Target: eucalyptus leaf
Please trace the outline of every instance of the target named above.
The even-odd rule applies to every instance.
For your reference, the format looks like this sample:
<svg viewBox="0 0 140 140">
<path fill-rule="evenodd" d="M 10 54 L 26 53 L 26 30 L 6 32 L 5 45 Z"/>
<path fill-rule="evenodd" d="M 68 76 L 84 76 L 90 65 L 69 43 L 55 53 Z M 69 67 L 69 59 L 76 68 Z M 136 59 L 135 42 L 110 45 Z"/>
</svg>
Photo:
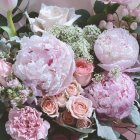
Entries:
<svg viewBox="0 0 140 140">
<path fill-rule="evenodd" d="M 140 114 L 137 107 L 134 105 L 133 104 L 131 112 L 129 116 L 129 117 L 134 124 L 138 126 L 140 125 Z"/>
<path fill-rule="evenodd" d="M 135 31 L 135 34 L 136 32 L 139 36 L 140 34 L 140 23 Z"/>
<path fill-rule="evenodd" d="M 0 28 L 2 29 L 8 34 L 9 38 L 13 37 L 14 36 L 11 30 L 12 29 L 6 26 L 1 26 Z"/>
<path fill-rule="evenodd" d="M 106 139 L 107 140 L 117 140 L 118 139 L 116 135 L 111 127 L 112 126 L 107 125 L 109 124 L 100 123 L 97 118 L 95 112 L 93 116 L 94 117 L 96 122 L 97 128 L 97 135 L 101 137 L 102 138 Z"/>
<path fill-rule="evenodd" d="M 97 130 L 94 129 L 92 128 L 86 128 L 80 129 L 76 128 L 63 124 L 58 124 L 61 126 L 69 129 L 75 131 L 82 133 L 89 134 L 87 133 L 92 133 Z"/>
</svg>

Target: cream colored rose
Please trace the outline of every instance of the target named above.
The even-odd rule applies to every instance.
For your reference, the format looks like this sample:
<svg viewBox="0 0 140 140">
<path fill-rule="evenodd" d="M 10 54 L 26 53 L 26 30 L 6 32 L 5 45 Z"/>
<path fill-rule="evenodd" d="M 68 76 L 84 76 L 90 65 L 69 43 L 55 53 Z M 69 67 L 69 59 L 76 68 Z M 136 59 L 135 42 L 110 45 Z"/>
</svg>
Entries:
<svg viewBox="0 0 140 140">
<path fill-rule="evenodd" d="M 56 117 L 60 116 L 59 115 L 58 109 L 58 105 L 53 97 L 49 97 L 47 96 L 43 98 L 41 102 L 41 107 L 44 113 L 45 113 L 49 116 L 53 118 Z"/>
<path fill-rule="evenodd" d="M 91 99 L 90 101 L 89 99 L 84 97 L 85 96 L 80 95 L 78 96 L 71 96 L 66 104 L 67 109 L 71 112 L 71 114 L 74 118 L 81 119 L 86 119 L 90 117 L 91 117 L 93 110 Z"/>
<path fill-rule="evenodd" d="M 80 16 L 75 14 L 75 10 L 72 8 L 68 9 L 70 8 L 62 8 L 55 6 L 47 6 L 44 4 L 42 4 L 41 9 L 39 13 L 39 16 L 36 18 L 30 18 L 27 14 L 30 24 L 31 28 L 33 32 L 43 32 L 54 25 L 60 24 L 61 25 L 65 25 L 69 26 L 73 24 L 73 22 L 77 20 Z"/>
</svg>

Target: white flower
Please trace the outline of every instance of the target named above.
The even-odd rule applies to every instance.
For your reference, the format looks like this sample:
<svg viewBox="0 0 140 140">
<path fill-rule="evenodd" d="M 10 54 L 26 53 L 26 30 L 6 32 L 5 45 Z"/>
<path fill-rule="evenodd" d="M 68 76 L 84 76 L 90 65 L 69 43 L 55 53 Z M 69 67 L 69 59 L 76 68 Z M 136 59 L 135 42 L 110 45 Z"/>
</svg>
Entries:
<svg viewBox="0 0 140 140">
<path fill-rule="evenodd" d="M 65 25 L 69 26 L 73 24 L 73 22 L 77 20 L 80 16 L 75 14 L 75 10 L 72 8 L 68 9 L 70 8 L 62 8 L 55 6 L 47 6 L 44 4 L 42 4 L 41 9 L 39 13 L 39 16 L 36 18 L 30 18 L 27 14 L 30 24 L 31 24 L 31 28 L 33 32 L 39 32 L 37 31 L 43 32 L 54 25 L 58 25 L 57 24 L 61 25 Z"/>
</svg>

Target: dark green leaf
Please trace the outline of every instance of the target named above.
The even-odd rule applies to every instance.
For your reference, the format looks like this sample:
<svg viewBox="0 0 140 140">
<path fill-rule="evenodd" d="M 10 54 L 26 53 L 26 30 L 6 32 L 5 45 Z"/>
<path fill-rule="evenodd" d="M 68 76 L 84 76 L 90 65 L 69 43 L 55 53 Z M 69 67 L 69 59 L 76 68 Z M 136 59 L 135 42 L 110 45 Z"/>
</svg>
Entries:
<svg viewBox="0 0 140 140">
<path fill-rule="evenodd" d="M 115 4 L 111 5 L 113 4 L 108 4 L 105 10 L 106 13 L 111 13 L 111 14 L 115 13 L 119 6 L 119 4 Z"/>
<path fill-rule="evenodd" d="M 7 20 L 5 16 L 4 18 L 4 16 L 0 14 L 0 26 L 7 26 Z"/>
<path fill-rule="evenodd" d="M 29 17 L 32 18 L 38 17 L 39 14 L 36 12 L 33 11 L 29 13 Z"/>
<path fill-rule="evenodd" d="M 96 1 L 94 6 L 94 10 L 96 14 L 103 13 L 104 12 L 106 7 L 107 7 L 107 5 L 100 1 Z"/>
<path fill-rule="evenodd" d="M 24 26 L 20 28 L 17 32 L 18 36 L 20 33 L 27 33 L 27 34 L 31 32 L 31 30 L 26 26 Z"/>
<path fill-rule="evenodd" d="M 102 13 L 101 14 L 97 14 L 93 16 L 90 17 L 87 22 L 89 24 L 94 24 L 99 25 L 99 22 L 102 20 L 106 20 L 107 17 L 106 14 Z"/>
<path fill-rule="evenodd" d="M 15 23 L 19 22 L 22 18 L 23 17 L 23 13 L 19 13 L 13 17 L 13 22 Z"/>
<path fill-rule="evenodd" d="M 87 25 L 87 21 L 90 16 L 89 12 L 83 9 L 78 9 L 80 10 L 76 10 L 76 14 L 78 15 L 82 15 L 81 16 L 80 18 L 76 20 L 74 24 L 76 24 L 80 27 L 82 27 L 82 28 Z"/>
</svg>

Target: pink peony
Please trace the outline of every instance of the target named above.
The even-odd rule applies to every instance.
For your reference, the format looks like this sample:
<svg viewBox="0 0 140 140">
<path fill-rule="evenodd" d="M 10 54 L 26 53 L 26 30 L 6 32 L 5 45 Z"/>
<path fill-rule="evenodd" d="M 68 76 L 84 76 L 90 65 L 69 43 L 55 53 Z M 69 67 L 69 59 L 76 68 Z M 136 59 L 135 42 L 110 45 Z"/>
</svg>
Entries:
<svg viewBox="0 0 140 140">
<path fill-rule="evenodd" d="M 93 73 L 94 68 L 93 64 L 90 62 L 89 62 L 83 58 L 79 58 L 77 59 L 76 60 L 76 70 L 74 74 L 75 79 L 76 77 L 77 82 L 81 84 L 82 86 L 86 86 L 91 80 L 92 76 L 92 71 Z"/>
<path fill-rule="evenodd" d="M 139 50 L 139 46 L 137 40 L 130 34 L 125 30 L 120 28 L 116 28 L 114 29 L 110 29 L 106 31 L 103 32 L 98 38 L 95 43 L 94 48 L 95 53 L 98 59 L 100 60 L 101 64 L 99 64 L 99 66 L 108 71 L 116 67 L 118 67 L 122 70 L 124 70 L 133 66 L 136 62 L 138 58 Z"/>
<path fill-rule="evenodd" d="M 93 111 L 91 99 L 90 101 L 89 99 L 84 97 L 85 96 L 80 95 L 78 96 L 71 96 L 68 101 L 66 105 L 67 109 L 71 112 L 71 114 L 74 118 L 81 119 L 88 119 L 86 118 L 91 117 Z"/>
<path fill-rule="evenodd" d="M 108 75 L 104 74 L 104 78 L 99 82 L 95 82 L 93 83 L 85 89 L 85 96 L 91 100 L 96 111 L 100 116 L 105 118 L 108 117 L 121 119 L 126 117 L 130 114 L 131 108 L 134 102 L 135 98 L 135 87 L 133 82 L 130 78 L 130 77 L 125 74 L 121 74 L 117 77 L 109 77 Z"/>
<path fill-rule="evenodd" d="M 105 4 L 107 4 L 112 3 L 112 4 L 116 3 L 125 5 L 129 4 L 132 0 L 97 0 L 103 2 Z"/>
<path fill-rule="evenodd" d="M 24 37 L 21 41 L 21 49 L 18 54 L 16 58 L 16 61 L 13 67 L 15 75 L 31 87 L 34 92 L 35 96 L 42 96 L 41 92 L 37 92 L 38 90 L 43 91 L 43 94 L 52 95 L 50 96 L 58 94 L 64 90 L 71 83 L 73 79 L 73 74 L 75 70 L 75 68 L 74 55 L 72 50 L 71 47 L 70 47 L 54 37 L 53 36 L 45 34 L 41 37 L 35 35 L 30 38 Z"/>
<path fill-rule="evenodd" d="M 7 133 L 15 140 L 36 140 L 45 139 L 47 137 L 48 133 L 48 129 L 50 128 L 50 124 L 46 121 L 43 121 L 43 119 L 41 119 L 41 113 L 37 112 L 38 111 L 30 107 L 26 106 L 26 107 L 21 109 L 15 108 L 10 110 L 9 115 L 9 119 L 5 126 L 6 128 Z"/>
</svg>

